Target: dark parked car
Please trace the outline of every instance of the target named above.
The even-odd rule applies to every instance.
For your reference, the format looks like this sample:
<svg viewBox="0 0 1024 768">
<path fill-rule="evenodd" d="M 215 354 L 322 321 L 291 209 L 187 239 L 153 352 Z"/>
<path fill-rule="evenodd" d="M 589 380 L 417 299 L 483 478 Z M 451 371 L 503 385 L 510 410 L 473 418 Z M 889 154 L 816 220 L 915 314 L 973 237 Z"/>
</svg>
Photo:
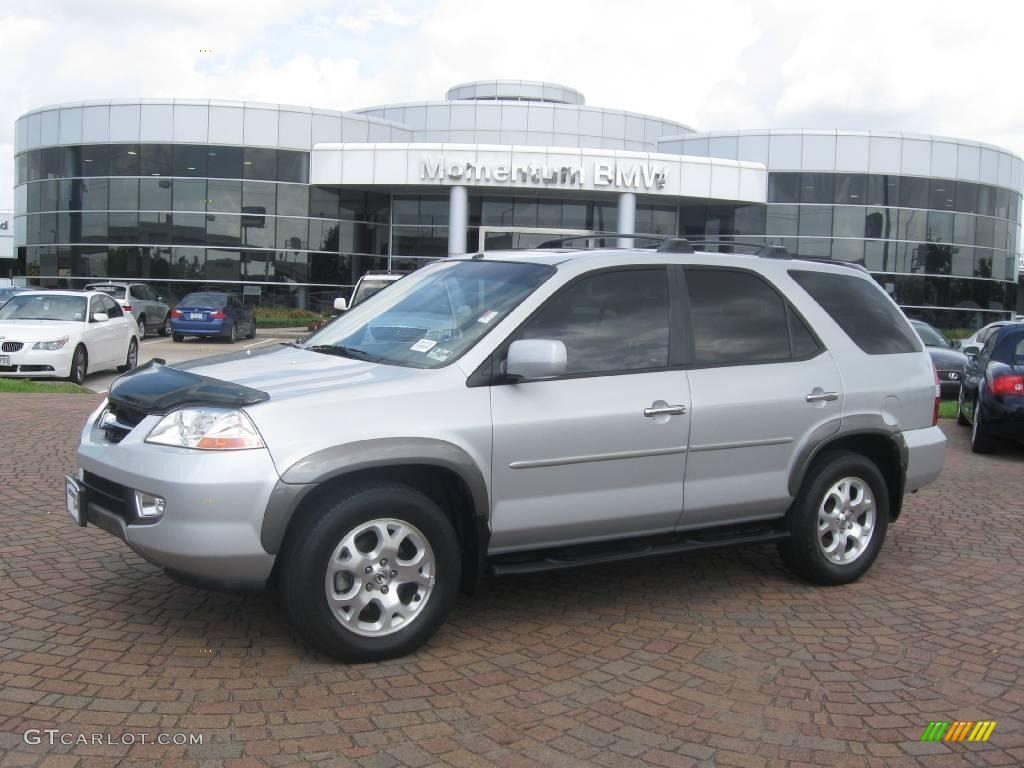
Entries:
<svg viewBox="0 0 1024 768">
<path fill-rule="evenodd" d="M 919 320 L 911 320 L 911 325 L 929 352 L 939 380 L 942 399 L 952 399 L 958 397 L 964 373 L 968 360 L 965 354 L 955 349 L 953 344 L 940 332 L 932 326 Z"/>
<path fill-rule="evenodd" d="M 182 299 L 171 313 L 171 328 L 174 342 L 182 342 L 185 336 L 212 337 L 227 338 L 232 344 L 238 337 L 254 338 L 256 334 L 256 323 L 254 313 L 243 305 L 237 296 L 229 293 L 209 291 L 190 293 Z"/>
<path fill-rule="evenodd" d="M 971 444 L 974 451 L 980 453 L 993 452 L 999 438 L 1024 442 L 1024 323 L 1013 323 L 1004 326 L 990 336 L 978 356 L 970 356 L 959 399 L 958 424 L 972 426 Z"/>
</svg>

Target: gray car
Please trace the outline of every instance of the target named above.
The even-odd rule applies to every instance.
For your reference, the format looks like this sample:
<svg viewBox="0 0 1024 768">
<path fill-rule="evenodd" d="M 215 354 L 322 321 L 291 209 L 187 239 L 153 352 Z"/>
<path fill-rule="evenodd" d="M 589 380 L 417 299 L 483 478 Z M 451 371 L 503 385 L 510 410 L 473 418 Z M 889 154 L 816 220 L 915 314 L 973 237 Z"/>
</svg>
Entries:
<svg viewBox="0 0 1024 768">
<path fill-rule="evenodd" d="M 486 575 L 523 574 L 736 544 L 776 544 L 788 568 L 815 585 L 847 584 L 866 572 L 880 552 L 888 526 L 899 517 L 904 495 L 936 479 L 943 463 L 947 440 L 937 425 L 938 397 L 932 362 L 900 310 L 866 272 L 852 266 L 764 256 L 696 253 L 680 240 L 660 249 L 515 251 L 446 259 L 424 266 L 304 341 L 166 366 L 154 361 L 118 379 L 84 426 L 77 454 L 79 473 L 66 477 L 68 514 L 121 538 L 140 555 L 187 582 L 251 588 L 277 583 L 294 627 L 321 649 L 341 660 L 362 661 L 406 654 L 427 641 L 448 615 L 460 588 L 471 592 Z"/>
<path fill-rule="evenodd" d="M 143 283 L 115 281 L 90 283 L 84 290 L 100 291 L 114 298 L 124 311 L 131 313 L 138 326 L 138 338 L 143 339 L 148 331 L 156 331 L 162 336 L 170 335 L 170 307 L 154 289 Z"/>
</svg>

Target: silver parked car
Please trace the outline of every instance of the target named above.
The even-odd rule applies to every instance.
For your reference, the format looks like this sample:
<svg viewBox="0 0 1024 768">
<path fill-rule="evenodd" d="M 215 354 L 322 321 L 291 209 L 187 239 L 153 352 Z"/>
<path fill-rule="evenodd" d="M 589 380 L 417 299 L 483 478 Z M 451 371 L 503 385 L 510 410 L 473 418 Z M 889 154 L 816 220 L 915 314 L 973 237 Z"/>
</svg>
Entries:
<svg viewBox="0 0 1024 768">
<path fill-rule="evenodd" d="M 888 525 L 899 517 L 904 496 L 937 478 L 947 442 L 937 423 L 937 386 L 931 361 L 903 314 L 867 273 L 854 267 L 787 258 L 698 253 L 679 240 L 656 249 L 518 251 L 451 258 L 424 266 L 304 341 L 166 366 L 152 362 L 118 379 L 81 433 L 77 474 L 67 476 L 67 507 L 73 519 L 117 535 L 143 557 L 190 582 L 253 587 L 277 582 L 292 622 L 313 643 L 340 660 L 362 661 L 406 654 L 426 642 L 448 615 L 460 587 L 470 591 L 485 576 L 536 572 L 741 543 L 776 543 L 786 566 L 815 585 L 847 584 L 866 572 L 880 552 Z"/>
<path fill-rule="evenodd" d="M 111 281 L 93 283 L 86 286 L 85 290 L 102 292 L 112 297 L 124 310 L 133 316 L 138 326 L 138 336 L 140 340 L 144 338 L 147 331 L 156 331 L 162 336 L 170 335 L 170 307 L 165 302 L 163 296 L 146 284 L 134 282 Z"/>
</svg>

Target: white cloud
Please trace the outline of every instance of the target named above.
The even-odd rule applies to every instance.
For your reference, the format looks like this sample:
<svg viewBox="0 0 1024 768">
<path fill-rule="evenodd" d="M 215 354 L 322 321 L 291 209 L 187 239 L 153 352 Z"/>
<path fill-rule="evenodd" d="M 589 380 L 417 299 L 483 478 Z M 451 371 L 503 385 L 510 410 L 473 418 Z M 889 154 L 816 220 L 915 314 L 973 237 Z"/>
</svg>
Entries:
<svg viewBox="0 0 1024 768">
<path fill-rule="evenodd" d="M 46 103 L 129 96 L 238 98 L 346 109 L 391 102 L 439 99 L 452 84 L 486 78 L 538 79 L 564 83 L 583 91 L 589 104 L 652 113 L 703 129 L 778 127 L 890 129 L 943 134 L 988 141 L 1024 154 L 1024 101 L 1018 97 L 1018 31 L 1024 18 L 1024 5 L 1013 2 L 964 3 L 866 0 L 856 3 L 739 0 L 695 1 L 527 0 L 332 2 L 325 0 L 231 0 L 211 5 L 205 0 L 158 0 L 141 6 L 132 0 L 86 3 L 63 0 L 38 10 L 21 2 L 3 17 L 5 54 L 0 60 L 0 144 L 12 142 L 16 116 Z M 0 207 L 10 206 L 11 157 L 0 153 Z"/>
</svg>

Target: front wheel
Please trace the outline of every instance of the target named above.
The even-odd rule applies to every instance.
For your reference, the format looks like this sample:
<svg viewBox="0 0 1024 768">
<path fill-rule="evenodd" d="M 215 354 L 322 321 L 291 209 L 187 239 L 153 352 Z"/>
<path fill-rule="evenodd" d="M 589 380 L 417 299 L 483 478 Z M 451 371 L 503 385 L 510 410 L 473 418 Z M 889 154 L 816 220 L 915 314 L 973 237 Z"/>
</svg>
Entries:
<svg viewBox="0 0 1024 768">
<path fill-rule="evenodd" d="M 883 544 L 889 517 L 889 503 L 886 483 L 877 466 L 863 455 L 846 452 L 833 452 L 825 455 L 815 462 L 787 516 L 790 538 L 779 545 L 779 551 L 786 566 L 805 580 L 821 585 L 837 585 L 850 583 L 859 578 L 871 567 Z"/>
<path fill-rule="evenodd" d="M 88 364 L 86 351 L 84 346 L 80 345 L 74 351 L 70 369 L 69 380 L 76 385 L 82 385 L 87 374 L 87 368 Z"/>
<path fill-rule="evenodd" d="M 981 405 L 977 397 L 974 402 L 972 427 L 971 436 L 971 448 L 974 453 L 983 454 L 988 454 L 994 452 L 996 448 L 995 440 L 988 434 L 983 422 Z"/>
<path fill-rule="evenodd" d="M 256 323 L 254 319 L 251 324 L 251 328 L 249 333 L 247 336 L 248 339 L 255 339 L 257 333 L 256 328 Z"/>
<path fill-rule="evenodd" d="M 455 602 L 460 576 L 460 556 L 456 535 L 448 518 L 437 504 L 422 492 L 399 483 L 358 485 L 339 497 L 322 499 L 288 537 L 283 553 L 282 593 L 292 625 L 313 644 L 336 659 L 346 662 L 369 662 L 405 655 L 425 644 L 443 622 Z"/>
<path fill-rule="evenodd" d="M 117 368 L 117 372 L 125 372 L 133 369 L 137 366 L 138 354 L 138 341 L 133 337 L 130 341 L 126 358 L 125 364 Z"/>
<path fill-rule="evenodd" d="M 238 336 L 236 324 L 232 323 L 229 330 L 228 343 L 233 344 L 237 341 Z"/>
</svg>

